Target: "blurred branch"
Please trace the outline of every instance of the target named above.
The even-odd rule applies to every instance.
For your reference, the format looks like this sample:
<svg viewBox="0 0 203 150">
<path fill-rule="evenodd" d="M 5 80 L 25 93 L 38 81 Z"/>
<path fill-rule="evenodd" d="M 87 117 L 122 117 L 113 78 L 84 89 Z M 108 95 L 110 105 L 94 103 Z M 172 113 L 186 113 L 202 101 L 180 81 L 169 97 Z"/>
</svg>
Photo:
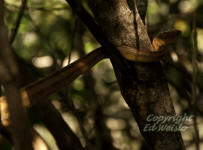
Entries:
<svg viewBox="0 0 203 150">
<path fill-rule="evenodd" d="M 186 82 L 190 82 L 188 83 L 184 83 L 186 86 L 187 87 L 183 86 L 186 88 L 190 91 L 191 91 L 191 85 L 193 78 L 193 74 L 188 71 L 180 62 L 174 63 L 170 62 L 173 60 L 170 61 L 166 60 L 163 60 L 164 69 L 169 67 L 169 68 L 173 69 L 172 68 L 174 69 L 181 74 L 181 76 L 185 77 L 182 79 L 186 81 Z M 198 86 L 198 87 L 201 91 L 203 90 L 203 86 L 201 82 L 196 82 L 196 86 Z M 199 77 L 200 79 L 202 75 L 203 77 L 203 75 L 200 71 L 199 74 L 196 74 L 200 76 Z"/>
<path fill-rule="evenodd" d="M 73 113 L 77 119 L 78 121 L 81 132 L 83 135 L 86 142 L 86 145 L 87 149 L 92 150 L 94 149 L 92 143 L 91 145 L 90 141 L 88 137 L 88 134 L 85 129 L 83 125 L 83 122 L 82 122 L 80 114 L 75 107 L 73 103 L 73 101 L 70 91 L 71 93 L 71 84 L 68 89 L 68 96 L 66 100 L 66 101 L 68 100 Z M 75 20 L 74 24 L 75 24 L 73 29 L 73 33 L 71 45 L 71 50 L 69 54 L 69 62 L 67 63 L 70 63 L 71 59 L 71 54 L 74 48 L 74 45 L 77 39 L 76 40 L 78 32 L 78 31 L 80 24 L 79 24 L 80 22 L 78 17 L 76 16 L 75 15 Z M 81 43 L 82 41 L 78 42 L 77 43 L 78 47 L 84 48 L 83 44 Z M 83 34 L 83 32 L 81 32 L 80 35 L 81 37 Z M 86 56 L 84 55 L 80 55 L 80 57 Z M 79 51 L 81 50 L 80 48 Z M 87 72 L 89 72 L 88 70 Z M 84 75 L 85 77 L 85 74 Z"/>
<path fill-rule="evenodd" d="M 39 150 L 39 147 L 44 149 L 45 150 L 49 150 L 49 148 L 46 142 L 45 141 L 38 133 L 35 129 L 32 129 L 33 140 L 32 143 L 34 150 Z M 12 141 L 11 135 L 8 128 L 4 127 L 1 123 L 0 125 L 0 133 L 4 139 L 5 138 L 12 146 L 13 144 L 13 139 Z"/>
<path fill-rule="evenodd" d="M 37 110 L 40 117 L 47 127 L 51 132 L 57 141 L 57 143 L 60 148 L 65 150 L 70 147 L 75 147 L 78 149 L 82 149 L 82 146 L 80 146 L 80 143 L 75 135 L 69 128 L 61 117 L 59 113 L 54 109 L 52 105 L 45 101 L 39 102 L 42 100 L 46 97 L 62 88 L 66 86 L 83 73 L 88 70 L 98 62 L 104 58 L 105 57 L 101 48 L 98 49 L 85 56 L 81 58 L 77 61 L 71 64 L 57 72 L 48 77 L 29 85 L 23 89 L 21 90 L 24 104 L 26 103 L 31 105 L 35 104 L 36 106 L 36 110 Z M 0 97 L 1 102 L 5 101 L 5 97 Z M 63 135 L 65 136 L 60 136 Z"/>
<path fill-rule="evenodd" d="M 7 98 L 8 107 L 10 120 L 11 122 L 11 128 L 12 136 L 16 150 L 23 150 L 21 149 L 29 150 L 33 150 L 32 145 L 32 139 L 31 130 L 29 126 L 29 122 L 25 112 L 25 110 L 22 105 L 22 101 L 21 99 L 20 92 L 17 86 L 18 76 L 18 68 L 13 56 L 8 36 L 7 29 L 4 23 L 4 1 L 0 0 L 0 39 L 1 43 L 0 48 L 0 61 L 2 65 L 0 70 L 2 70 L 5 72 L 0 72 L 0 77 L 1 77 L 0 81 L 3 85 L 5 90 L 5 94 Z"/>
<path fill-rule="evenodd" d="M 89 140 L 88 135 L 85 129 L 81 120 L 81 118 L 80 114 L 75 107 L 73 103 L 73 99 L 71 97 L 70 93 L 69 93 L 71 89 L 70 88 L 69 86 L 67 90 L 68 90 L 68 95 L 65 95 L 61 92 L 58 92 L 58 93 L 60 96 L 61 97 L 60 100 L 61 101 L 66 104 L 67 109 L 73 113 L 73 114 L 76 118 L 79 124 L 79 127 L 81 131 L 83 137 L 84 137 L 86 145 L 86 149 L 91 150 L 93 150 L 93 147 Z"/>
<path fill-rule="evenodd" d="M 50 150 L 50 149 L 47 144 L 46 142 L 37 131 L 33 128 L 32 131 L 33 139 L 32 143 L 34 150 L 38 150 L 41 149 L 46 150 Z"/>
<path fill-rule="evenodd" d="M 104 58 L 105 56 L 103 52 L 102 48 L 98 48 L 98 49 L 85 56 L 81 58 L 77 61 L 71 64 L 57 72 L 56 72 L 48 77 L 36 82 L 29 85 L 23 89 L 21 90 L 24 104 L 30 105 L 34 105 L 35 104 L 38 111 L 39 115 L 43 121 L 52 133 L 56 139 L 58 144 L 61 148 L 66 149 L 71 146 L 69 142 L 75 135 L 72 132 L 66 125 L 59 113 L 56 112 L 52 106 L 45 101 L 39 102 L 42 100 L 46 97 L 62 88 L 66 86 L 70 83 L 80 75 L 88 70 L 98 62 Z M 5 97 L 0 97 L 1 102 L 5 101 Z M 59 131 L 58 133 L 58 129 L 64 129 Z M 65 135 L 62 139 L 61 135 Z M 75 142 L 77 142 L 77 140 L 75 137 Z M 79 144 L 75 144 L 78 145 L 79 147 Z M 46 103 L 44 104 L 41 103 Z M 58 123 L 56 124 L 53 123 Z M 73 140 L 74 142 L 74 137 Z"/>
<path fill-rule="evenodd" d="M 22 0 L 22 2 L 19 13 L 18 14 L 18 15 L 14 29 L 12 31 L 10 39 L 10 43 L 12 44 L 15 39 L 16 36 L 21 22 L 22 18 L 24 14 L 25 9 L 27 4 L 27 0 Z"/>
<path fill-rule="evenodd" d="M 73 149 L 77 149 L 80 147 L 82 147 L 80 142 L 76 135 L 72 132 L 70 128 L 64 121 L 60 114 L 52 105 L 49 101 L 48 99 L 48 102 L 46 101 L 41 102 L 35 105 L 35 110 L 41 120 L 49 130 L 51 132 L 55 139 L 59 148 L 67 150 L 66 149 L 68 148 Z M 20 62 L 18 61 L 21 70 L 20 75 L 24 77 L 20 84 L 22 86 L 23 86 L 28 82 L 34 78 L 35 81 L 38 78 L 35 76 L 41 76 L 38 74 L 34 74 L 34 72 L 29 64 L 21 62 L 23 61 L 22 59 Z M 33 132 L 33 145 L 35 149 L 36 150 L 38 150 L 40 145 L 47 149 L 46 144 L 40 136 L 34 131 Z M 5 122 L 6 124 L 6 114 L 5 116 L 7 110 L 5 106 L 4 105 L 4 101 L 1 101 L 1 105 L 2 119 L 2 123 Z M 28 68 L 32 70 L 30 70 L 26 69 Z M 32 71 L 31 75 L 30 71 Z"/>
<path fill-rule="evenodd" d="M 77 119 L 79 124 L 79 127 L 84 138 L 86 143 L 86 147 L 89 149 L 90 149 L 94 148 L 92 147 L 90 142 L 89 141 L 87 133 L 83 126 L 82 122 L 80 118 L 80 115 L 76 109 L 73 103 L 73 100 L 71 94 L 71 90 L 72 88 L 71 83 L 67 88 L 65 92 L 67 93 L 63 94 L 62 92 L 59 92 L 59 94 L 61 97 L 61 98 L 69 108 L 71 112 L 72 110 L 73 116 L 74 114 Z M 79 20 L 78 20 L 77 16 L 75 16 L 74 25 L 73 24 L 71 43 L 70 50 L 68 56 L 68 65 L 70 64 L 71 60 L 72 53 L 74 48 L 75 37 L 77 32 Z"/>
<path fill-rule="evenodd" d="M 70 49 L 68 56 L 68 66 L 70 64 L 71 60 L 72 53 L 74 46 L 74 41 L 75 43 L 74 39 L 75 41 L 76 32 L 78 27 L 78 23 L 79 21 L 77 16 L 73 17 L 75 18 L 73 27 L 72 31 L 72 35 Z"/>
<path fill-rule="evenodd" d="M 5 128 L 7 127 L 4 127 L 1 123 L 0 125 L 0 133 L 9 143 L 13 144 L 12 138 L 10 132 Z"/>
<path fill-rule="evenodd" d="M 88 103 L 91 110 L 92 115 L 93 115 L 94 120 L 95 138 L 94 136 L 92 140 L 94 140 L 96 144 L 94 144 L 95 150 L 96 148 L 98 149 L 115 150 L 117 149 L 113 146 L 112 137 L 110 131 L 107 127 L 105 123 L 106 119 L 104 115 L 103 110 L 104 105 L 101 104 L 101 101 L 103 97 L 99 95 L 97 91 L 95 90 L 96 84 L 95 78 L 93 75 L 93 74 L 92 70 L 90 70 L 84 74 L 82 79 L 83 79 L 84 84 L 84 88 L 87 94 L 86 97 L 83 98 L 88 99 Z M 75 45 L 75 46 L 78 51 L 78 52 L 81 57 L 85 55 L 85 53 L 83 37 L 86 30 L 86 29 L 82 23 L 83 22 L 79 21 L 79 25 L 77 34 L 76 39 L 77 40 L 76 43 L 80 43 Z M 108 99 L 110 98 L 105 98 Z"/>
<path fill-rule="evenodd" d="M 38 35 L 39 35 L 40 39 L 44 42 L 42 43 L 46 51 L 50 54 L 51 54 L 52 57 L 54 61 L 55 66 L 57 64 L 57 60 L 56 55 L 54 50 L 53 52 L 53 49 L 49 41 L 49 40 L 48 36 L 44 35 L 41 31 L 40 28 L 35 22 L 32 18 L 31 13 L 31 9 L 28 9 L 28 17 L 32 23 L 33 26 L 35 31 Z"/>
<path fill-rule="evenodd" d="M 102 111 L 102 107 L 99 102 L 100 100 L 99 96 L 95 90 L 95 80 L 92 74 L 92 70 L 88 70 L 82 77 L 84 84 L 84 89 L 86 94 L 84 95 L 84 99 L 88 101 L 84 102 L 87 104 L 88 102 L 88 108 L 84 107 L 85 110 L 90 110 L 86 113 L 91 113 L 93 117 L 95 123 L 94 124 L 94 135 L 92 138 L 89 138 L 84 127 L 83 126 L 84 122 L 82 121 L 86 118 L 80 116 L 80 114 L 73 104 L 71 96 L 67 99 L 70 103 L 72 110 L 73 113 L 76 117 L 77 118 L 80 125 L 79 125 L 84 136 L 87 142 L 87 149 L 103 149 L 112 150 L 116 149 L 113 146 L 111 137 L 109 129 L 107 127 L 106 128 L 104 115 Z M 86 29 L 80 20 L 78 20 L 77 23 L 77 29 L 74 38 L 73 46 L 77 51 L 78 52 L 80 57 L 84 57 L 82 56 L 86 55 L 85 52 L 83 38 Z"/>
<path fill-rule="evenodd" d="M 192 78 L 190 74 L 186 70 L 183 66 L 180 66 L 176 64 L 166 63 L 166 61 L 164 61 L 164 66 L 167 65 L 167 67 L 170 66 L 171 66 L 171 67 L 176 69 L 176 71 L 180 71 L 179 72 L 184 79 L 185 79 L 187 80 L 182 82 L 184 82 L 184 86 L 179 85 L 173 81 L 167 73 L 165 73 L 165 75 L 167 79 L 167 80 L 175 89 L 180 97 L 185 99 L 188 103 L 190 106 L 190 110 L 191 108 L 191 106 L 188 101 L 190 101 L 191 97 L 191 88 L 188 88 L 191 83 Z M 200 109 L 198 103 L 199 102 L 195 102 L 193 110 L 194 111 L 195 111 L 196 116 L 198 113 L 200 117 L 201 115 L 202 117 L 203 113 Z M 201 91 L 201 89 L 203 88 L 199 87 Z M 188 80 L 190 81 L 187 81 Z"/>
<path fill-rule="evenodd" d="M 60 150 L 70 150 L 68 149 L 77 150 L 84 150 L 78 138 L 72 131 L 70 128 L 65 122 L 61 116 L 61 115 L 53 106 L 49 101 L 51 100 L 46 101 L 48 102 L 43 102 L 38 104 L 35 106 L 34 107 L 37 112 L 37 113 L 42 121 L 52 134 L 54 137 Z"/>
<path fill-rule="evenodd" d="M 21 93 L 23 101 L 24 104 L 28 106 L 30 105 L 34 105 L 38 103 L 46 97 L 53 93 L 58 91 L 62 88 L 65 87 L 78 77 L 78 76 L 87 71 L 97 63 L 101 60 L 106 57 L 103 52 L 103 48 L 99 48 L 83 57 L 64 68 L 40 80 L 30 84 L 22 89 L 21 88 Z M 5 100 L 5 97 L 0 97 L 0 100 Z"/>
<path fill-rule="evenodd" d="M 47 8 L 43 6 L 35 6 L 37 7 L 32 6 L 28 6 L 24 8 L 27 9 L 25 8 L 30 9 L 44 11 L 56 11 L 65 10 L 69 10 L 69 7 L 66 6 L 60 7 Z M 17 5 L 9 3 L 4 4 L 8 7 L 13 8 L 17 10 L 21 9 L 22 8 Z"/>
<path fill-rule="evenodd" d="M 195 140 L 196 150 L 200 150 L 199 139 L 199 133 L 197 123 L 197 117 L 196 112 L 194 106 L 195 102 L 196 104 L 197 90 L 196 82 L 197 74 L 197 38 L 196 21 L 196 12 L 193 12 L 193 16 L 192 27 L 193 31 L 192 36 L 192 62 L 193 70 L 192 87 L 192 94 L 191 101 L 189 101 L 190 109 L 191 107 L 193 114 L 194 112 L 194 121 L 193 119 L 194 124 L 195 136 Z"/>
</svg>

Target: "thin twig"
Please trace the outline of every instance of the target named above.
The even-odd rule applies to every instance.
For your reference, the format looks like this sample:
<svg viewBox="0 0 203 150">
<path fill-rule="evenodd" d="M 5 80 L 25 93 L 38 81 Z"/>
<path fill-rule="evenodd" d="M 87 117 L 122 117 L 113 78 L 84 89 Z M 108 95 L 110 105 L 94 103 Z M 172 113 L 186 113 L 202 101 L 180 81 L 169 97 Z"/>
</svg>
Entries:
<svg viewBox="0 0 203 150">
<path fill-rule="evenodd" d="M 27 4 L 27 0 L 22 0 L 22 2 L 20 10 L 18 14 L 17 20 L 16 21 L 15 28 L 13 30 L 11 34 L 10 43 L 12 44 L 14 41 L 17 34 L 18 30 L 20 26 L 21 21 L 24 14 L 24 10 L 25 10 Z"/>
<path fill-rule="evenodd" d="M 201 149 L 199 147 L 199 135 L 197 123 L 197 118 L 196 111 L 194 109 L 194 105 L 196 102 L 197 92 L 196 94 L 197 90 L 196 82 L 197 78 L 197 38 L 196 21 L 196 12 L 193 12 L 193 17 L 192 26 L 193 30 L 192 37 L 192 63 L 193 69 L 192 86 L 192 99 L 191 103 L 192 107 L 192 110 L 194 114 L 194 121 L 193 119 L 194 124 L 195 136 L 195 140 L 196 150 L 197 150 Z"/>
<path fill-rule="evenodd" d="M 78 22 L 78 18 L 76 17 L 73 29 L 72 38 L 70 49 L 68 57 L 68 66 L 70 64 L 71 60 L 72 52 L 74 47 L 74 43 L 75 35 L 77 30 Z"/>
<path fill-rule="evenodd" d="M 71 84 L 70 84 L 67 89 L 66 100 L 69 100 L 69 104 L 73 113 L 77 119 L 79 124 L 79 127 L 84 138 L 86 142 L 87 147 L 90 148 L 92 147 L 89 141 L 87 132 L 86 131 L 82 125 L 82 120 L 81 122 L 80 116 L 75 107 L 73 103 L 73 100 L 71 96 L 71 88 L 72 88 Z M 71 43 L 70 50 L 68 57 L 68 65 L 70 64 L 71 60 L 72 53 L 74 46 L 76 33 L 78 28 L 78 20 L 77 15 L 76 17 L 73 29 L 72 39 Z"/>
</svg>

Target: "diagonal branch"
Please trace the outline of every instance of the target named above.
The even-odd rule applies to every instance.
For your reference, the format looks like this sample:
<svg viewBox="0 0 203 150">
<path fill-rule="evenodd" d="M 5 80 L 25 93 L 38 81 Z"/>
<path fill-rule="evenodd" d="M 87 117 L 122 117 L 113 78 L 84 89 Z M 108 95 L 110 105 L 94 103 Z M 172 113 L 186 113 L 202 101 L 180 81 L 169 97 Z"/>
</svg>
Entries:
<svg viewBox="0 0 203 150">
<path fill-rule="evenodd" d="M 21 89 L 21 93 L 23 100 L 24 105 L 28 106 L 37 104 L 38 103 L 45 98 L 51 94 L 57 91 L 66 86 L 76 79 L 78 76 L 87 71 L 97 63 L 101 60 L 106 57 L 103 51 L 103 48 L 99 48 L 90 53 L 64 68 L 54 73 L 49 76 L 31 84 Z M 0 102 L 5 101 L 5 97 L 0 97 Z"/>
<path fill-rule="evenodd" d="M 73 132 L 63 119 L 61 116 L 61 115 L 54 107 L 50 102 L 43 102 L 35 106 L 34 107 L 37 113 L 42 121 L 52 134 L 53 135 L 60 150 L 84 150 L 78 138 Z"/>
<path fill-rule="evenodd" d="M 68 85 L 80 75 L 87 71 L 97 63 L 103 59 L 104 58 L 106 58 L 103 47 L 100 47 L 90 53 L 64 68 L 36 82 L 30 84 L 25 87 L 21 90 L 24 104 L 27 105 L 33 105 L 39 103 L 41 99 L 48 96 L 53 93 Z M 153 47 L 158 51 L 166 45 L 171 43 L 172 42 L 176 39 L 177 39 L 179 31 L 174 31 L 161 33 L 155 37 L 154 36 L 153 43 Z M 0 97 L 0 101 L 5 101 L 5 97 Z M 159 41 L 161 41 L 161 45 L 160 43 Z"/>
</svg>

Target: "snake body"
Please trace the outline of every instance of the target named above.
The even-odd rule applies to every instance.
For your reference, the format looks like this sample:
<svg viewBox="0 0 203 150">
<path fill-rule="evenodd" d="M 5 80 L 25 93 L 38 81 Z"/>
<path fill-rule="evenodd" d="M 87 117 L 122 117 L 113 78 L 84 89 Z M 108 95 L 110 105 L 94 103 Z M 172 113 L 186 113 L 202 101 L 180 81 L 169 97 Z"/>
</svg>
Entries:
<svg viewBox="0 0 203 150">
<path fill-rule="evenodd" d="M 160 59 L 164 56 L 165 52 L 165 50 L 154 51 L 140 50 L 135 49 L 131 47 L 125 46 L 120 46 L 122 47 L 117 47 L 117 48 L 122 56 L 126 59 L 130 61 L 139 62 L 147 62 L 145 63 L 151 62 L 155 62 L 160 61 Z"/>
<path fill-rule="evenodd" d="M 176 41 L 179 36 L 181 32 L 177 30 L 171 30 L 173 31 L 169 31 L 163 32 L 159 34 L 154 38 L 153 37 L 152 45 L 154 49 L 153 51 L 145 50 L 140 50 L 127 46 L 118 46 L 117 48 L 121 55 L 126 59 L 130 61 L 139 62 L 146 62 L 144 63 L 155 62 L 160 61 L 161 59 L 167 51 L 164 47 L 169 44 Z"/>
</svg>

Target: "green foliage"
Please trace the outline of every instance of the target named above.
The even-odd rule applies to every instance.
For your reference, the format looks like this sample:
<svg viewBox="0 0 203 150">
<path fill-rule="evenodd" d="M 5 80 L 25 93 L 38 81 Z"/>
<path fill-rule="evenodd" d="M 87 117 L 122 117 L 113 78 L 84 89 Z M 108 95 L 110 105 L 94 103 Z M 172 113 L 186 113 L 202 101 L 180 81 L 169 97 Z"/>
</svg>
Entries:
<svg viewBox="0 0 203 150">
<path fill-rule="evenodd" d="M 87 73 L 72 84 L 68 89 L 64 89 L 52 96 L 52 98 L 61 104 L 57 107 L 64 116 L 71 116 L 78 121 L 67 121 L 69 125 L 73 125 L 76 129 L 74 131 L 84 144 L 85 138 L 80 128 L 80 123 L 88 134 L 91 145 L 97 145 L 112 137 L 114 147 L 121 149 L 132 149 L 137 150 L 144 146 L 142 138 L 138 133 L 138 129 L 127 105 L 122 98 L 117 84 L 114 83 L 115 77 L 110 62 L 106 60 L 95 66 L 92 71 Z M 13 44 L 15 52 L 26 63 L 34 68 L 29 67 L 31 74 L 35 74 L 33 78 L 38 79 L 39 77 L 47 75 L 61 68 L 65 64 L 70 53 L 72 54 L 72 59 L 75 59 L 94 49 L 99 45 L 73 12 L 68 4 L 61 0 L 34 0 L 28 2 L 28 5 L 20 24 L 16 38 Z M 202 100 L 201 91 L 203 87 L 202 73 L 203 65 L 202 61 L 203 49 L 203 0 L 150 0 L 149 3 L 147 18 L 147 24 L 150 37 L 162 30 L 167 30 L 174 28 L 181 30 L 182 34 L 180 40 L 173 47 L 174 56 L 171 52 L 166 58 L 166 61 L 171 63 L 165 65 L 165 72 L 172 87 L 176 85 L 187 93 L 191 93 L 192 75 L 192 65 L 191 61 L 192 47 L 191 39 L 192 31 L 192 20 L 194 10 L 196 10 L 197 17 L 198 51 L 198 58 L 197 62 L 199 66 L 198 75 L 198 101 Z M 17 16 L 20 6 L 20 0 L 16 1 L 12 0 L 6 0 L 6 22 L 10 36 L 15 26 Z M 35 59 L 43 56 L 47 56 L 54 62 L 45 67 L 36 66 Z M 180 94 L 179 97 L 172 97 L 175 104 L 180 108 L 180 112 L 188 111 L 182 107 L 178 100 L 184 100 L 187 98 Z M 111 122 L 117 125 L 118 129 L 108 126 L 108 119 L 112 119 Z M 34 124 L 39 123 L 35 115 L 30 115 Z M 86 2 L 83 0 L 83 6 L 91 13 Z M 174 88 L 172 91 L 172 96 L 175 92 L 179 93 L 178 89 Z M 40 62 L 45 61 L 49 64 L 47 60 L 41 58 Z M 123 122 L 124 126 L 119 126 L 119 122 Z M 176 56 L 178 60 L 173 59 Z M 4 147 L 0 145 L 0 149 Z"/>
</svg>

